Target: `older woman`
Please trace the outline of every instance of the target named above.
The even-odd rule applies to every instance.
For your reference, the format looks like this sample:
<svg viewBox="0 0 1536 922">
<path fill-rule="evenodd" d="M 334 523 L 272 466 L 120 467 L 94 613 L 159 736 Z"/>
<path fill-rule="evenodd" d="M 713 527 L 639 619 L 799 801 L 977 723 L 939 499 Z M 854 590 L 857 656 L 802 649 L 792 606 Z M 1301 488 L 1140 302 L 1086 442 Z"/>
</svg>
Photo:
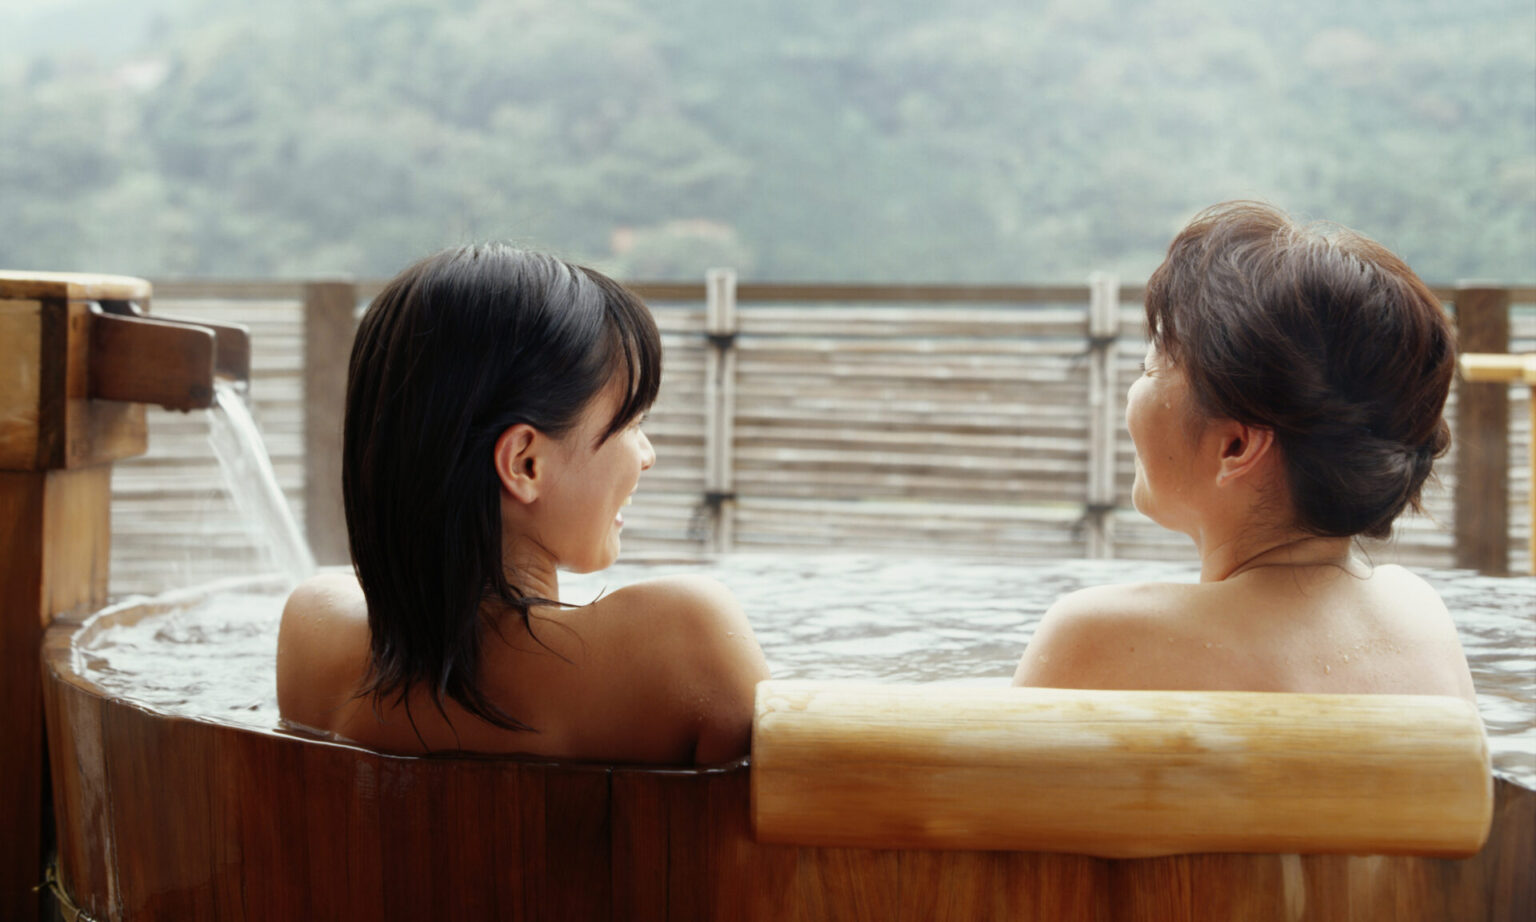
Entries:
<svg viewBox="0 0 1536 922">
<path fill-rule="evenodd" d="M 1377 565 L 1356 544 L 1357 536 L 1385 538 L 1399 514 L 1418 505 L 1420 490 L 1450 439 L 1442 413 L 1454 367 L 1454 337 L 1439 301 L 1400 259 L 1376 243 L 1346 230 L 1302 227 L 1268 205 L 1232 202 L 1203 211 L 1178 235 L 1147 287 L 1146 310 L 1151 339 L 1141 376 L 1128 391 L 1127 424 L 1136 449 L 1135 506 L 1154 521 L 1193 539 L 1201 564 L 1200 583 L 1101 586 L 1061 598 L 1045 615 L 1015 671 L 1015 684 L 1064 687 L 1411 693 L 1474 696 L 1471 679 L 1454 625 L 1433 588 L 1401 567 Z"/>
</svg>

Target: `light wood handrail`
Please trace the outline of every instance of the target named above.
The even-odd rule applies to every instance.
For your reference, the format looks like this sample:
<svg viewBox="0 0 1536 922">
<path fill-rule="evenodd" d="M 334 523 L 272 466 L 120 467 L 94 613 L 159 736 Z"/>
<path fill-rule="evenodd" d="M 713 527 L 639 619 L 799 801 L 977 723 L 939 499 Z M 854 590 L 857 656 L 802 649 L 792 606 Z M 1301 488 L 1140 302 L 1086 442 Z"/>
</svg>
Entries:
<svg viewBox="0 0 1536 922">
<path fill-rule="evenodd" d="M 1058 851 L 1121 858 L 1204 852 L 1278 852 L 1468 856 L 1479 850 L 1490 829 L 1493 796 L 1486 739 L 1475 706 L 1460 698 L 1399 695 L 1333 695 L 1232 692 L 1097 691 L 769 680 L 759 685 L 752 748 L 752 811 L 758 841 L 846 847 Z"/>
</svg>

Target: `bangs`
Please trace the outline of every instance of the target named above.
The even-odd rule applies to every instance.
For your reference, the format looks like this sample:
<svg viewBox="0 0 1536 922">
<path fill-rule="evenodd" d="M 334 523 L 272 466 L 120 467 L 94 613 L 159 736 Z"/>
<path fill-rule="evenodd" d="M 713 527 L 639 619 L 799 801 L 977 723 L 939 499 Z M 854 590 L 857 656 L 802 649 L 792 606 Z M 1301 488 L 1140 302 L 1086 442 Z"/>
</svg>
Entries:
<svg viewBox="0 0 1536 922">
<path fill-rule="evenodd" d="M 602 291 L 609 334 L 611 375 L 623 379 L 626 386 L 625 395 L 602 437 L 604 441 L 637 419 L 653 405 L 659 392 L 662 363 L 662 349 L 659 331 L 649 310 L 638 297 L 618 283 L 598 273 L 582 270 Z"/>
<path fill-rule="evenodd" d="M 1170 261 L 1166 261 L 1153 272 L 1146 285 L 1144 300 L 1147 337 L 1158 352 L 1176 364 L 1180 364 L 1180 348 L 1179 325 L 1174 306 L 1176 298 L 1172 289 L 1177 286 L 1176 271 Z"/>
</svg>

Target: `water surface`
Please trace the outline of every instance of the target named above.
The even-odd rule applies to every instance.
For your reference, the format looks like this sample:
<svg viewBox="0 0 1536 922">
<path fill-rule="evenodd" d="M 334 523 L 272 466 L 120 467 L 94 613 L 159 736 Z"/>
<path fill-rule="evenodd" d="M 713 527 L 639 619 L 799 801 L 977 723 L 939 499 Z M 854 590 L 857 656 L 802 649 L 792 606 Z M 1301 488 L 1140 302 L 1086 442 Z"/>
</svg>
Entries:
<svg viewBox="0 0 1536 922">
<path fill-rule="evenodd" d="M 1024 561 L 1008 564 L 877 556 L 739 554 L 706 564 L 621 564 L 597 574 L 562 575 L 562 600 L 577 604 L 644 578 L 684 573 L 709 575 L 729 585 L 749 614 L 776 678 L 853 678 L 897 682 L 959 682 L 1006 686 L 1023 648 L 1044 609 L 1058 596 L 1087 586 L 1138 581 L 1197 581 L 1197 566 L 1159 561 Z M 161 710 L 261 728 L 277 725 L 274 655 L 281 596 L 225 591 L 192 608 L 146 617 L 134 625 L 87 631 L 77 653 L 77 668 L 108 692 Z M 1466 571 L 1420 571 L 1436 587 L 1455 616 L 1470 663 L 1497 770 L 1536 789 L 1536 579 L 1483 577 Z"/>
</svg>

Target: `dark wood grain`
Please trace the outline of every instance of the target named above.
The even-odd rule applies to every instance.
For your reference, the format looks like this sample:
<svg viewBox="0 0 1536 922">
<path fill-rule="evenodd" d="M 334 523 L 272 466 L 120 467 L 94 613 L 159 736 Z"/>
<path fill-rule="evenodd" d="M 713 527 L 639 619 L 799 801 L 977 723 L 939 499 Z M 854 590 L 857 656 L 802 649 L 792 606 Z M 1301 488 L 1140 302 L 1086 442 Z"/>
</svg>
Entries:
<svg viewBox="0 0 1536 922">
<path fill-rule="evenodd" d="M 1469 382 L 1459 379 L 1454 437 L 1457 448 L 1455 474 L 1455 565 L 1494 575 L 1507 575 L 1509 566 L 1508 505 L 1509 432 L 1508 385 L 1501 382 Z M 1508 353 L 1510 344 L 1509 291 L 1493 288 L 1460 288 L 1454 301 L 1459 352 Z"/>
<path fill-rule="evenodd" d="M 668 825 L 667 918 L 681 922 L 701 922 L 712 918 L 709 907 L 709 883 L 716 874 L 713 850 L 711 846 L 712 818 L 710 811 L 708 777 L 685 774 L 668 774 L 663 776 L 661 785 Z"/>
<path fill-rule="evenodd" d="M 401 922 L 431 918 L 447 897 L 449 874 L 447 855 L 430 846 L 439 827 L 458 820 L 446 820 L 446 785 L 429 783 L 432 774 L 415 759 L 386 758 L 380 764 L 379 825 L 383 888 L 383 919 Z"/>
<path fill-rule="evenodd" d="M 540 922 L 546 917 L 544 908 L 550 895 L 549 866 L 545 834 L 546 812 L 546 779 L 555 770 L 545 765 L 521 764 L 516 767 L 512 789 L 508 792 L 512 795 L 518 818 L 515 834 L 517 853 L 510 863 L 521 870 L 520 900 L 521 918 L 530 922 Z"/>
<path fill-rule="evenodd" d="M 109 707 L 103 715 L 103 742 L 106 753 L 106 781 L 111 802 L 112 858 L 116 871 L 116 901 L 120 919 L 173 919 L 192 922 L 219 919 L 213 884 L 221 873 L 212 817 L 212 799 L 224 769 L 215 762 L 217 738 L 207 725 L 152 714 L 129 707 Z"/>
<path fill-rule="evenodd" d="M 744 922 L 773 922 L 803 918 L 798 909 L 795 881 L 800 861 L 800 847 L 755 843 L 750 826 L 749 801 L 750 770 L 743 768 L 731 772 L 703 777 L 708 793 L 708 811 L 710 818 L 710 849 L 713 877 L 710 883 L 710 919 L 738 919 Z"/>
<path fill-rule="evenodd" d="M 496 791 L 495 776 L 507 767 L 496 762 L 467 759 L 462 761 L 434 763 L 430 783 L 440 786 L 447 792 L 442 804 L 443 817 L 456 817 L 456 822 L 436 822 L 427 846 L 446 855 L 447 886 L 443 901 L 435 910 L 445 918 L 462 919 L 503 919 L 509 914 L 503 909 L 497 878 L 502 869 L 497 850 L 488 846 L 507 832 L 498 824 L 495 812 L 490 809 Z"/>
<path fill-rule="evenodd" d="M 495 830 L 488 843 L 480 843 L 487 851 L 491 864 L 489 884 L 494 888 L 498 918 L 514 922 L 530 918 L 526 902 L 531 883 L 526 864 L 527 860 L 542 855 L 526 848 L 528 805 L 522 793 L 528 769 L 523 763 L 504 763 L 493 760 L 485 764 L 487 783 L 487 800 L 479 807 Z"/>
<path fill-rule="evenodd" d="M 548 887 L 541 910 L 545 920 L 578 922 L 609 919 L 612 911 L 609 800 L 609 769 L 598 767 L 575 766 L 561 770 L 551 770 L 546 776 L 544 798 L 544 872 Z"/>
<path fill-rule="evenodd" d="M 108 794 L 101 721 L 103 699 L 78 685 L 61 681 L 43 682 L 48 726 L 47 733 L 53 781 L 54 819 L 60 877 L 66 892 L 78 895 L 80 908 L 98 918 L 106 918 L 110 909 L 108 895 L 113 878 L 107 860 L 111 843 Z M 42 667 L 52 675 L 67 653 L 71 629 L 57 624 L 46 635 Z"/>
<path fill-rule="evenodd" d="M 38 918 L 39 900 L 31 888 L 42 879 L 43 720 L 37 652 L 42 634 L 40 616 L 44 553 L 41 535 L 46 474 L 0 472 L 0 657 L 0 705 L 4 713 L 6 743 L 0 753 L 0 833 L 0 917 L 25 922 Z"/>
<path fill-rule="evenodd" d="M 352 919 L 378 919 L 384 916 L 383 851 L 387 846 L 380 832 L 380 756 L 341 746 L 296 741 L 282 743 L 302 753 L 302 780 L 306 802 L 302 826 L 292 833 L 307 840 L 308 869 L 301 885 L 310 890 L 310 918 L 317 922 L 345 922 Z"/>
<path fill-rule="evenodd" d="M 232 922 L 313 917 L 310 901 L 316 882 L 309 876 L 311 844 L 304 834 L 310 797 L 305 784 L 303 750 L 274 737 L 223 727 L 214 732 L 213 767 L 216 774 L 211 788 L 211 832 L 218 875 L 213 881 L 218 918 Z"/>
<path fill-rule="evenodd" d="M 612 870 L 613 914 L 617 918 L 646 922 L 669 919 L 671 817 L 668 806 L 665 776 L 650 772 L 621 769 L 612 774 Z"/>
</svg>

